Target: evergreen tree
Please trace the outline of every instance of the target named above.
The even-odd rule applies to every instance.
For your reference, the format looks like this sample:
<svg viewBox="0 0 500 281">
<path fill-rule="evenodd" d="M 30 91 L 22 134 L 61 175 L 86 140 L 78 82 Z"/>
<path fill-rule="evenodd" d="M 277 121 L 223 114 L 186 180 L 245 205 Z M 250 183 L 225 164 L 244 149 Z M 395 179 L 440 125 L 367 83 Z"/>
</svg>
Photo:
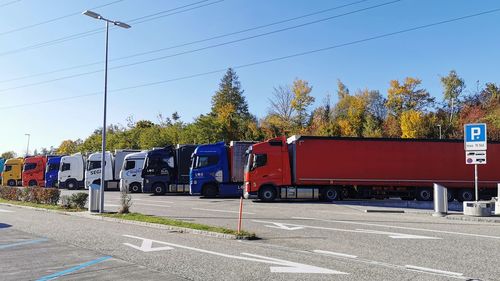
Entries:
<svg viewBox="0 0 500 281">
<path fill-rule="evenodd" d="M 244 96 L 243 97 L 244 90 L 241 89 L 241 84 L 235 71 L 231 68 L 229 68 L 219 84 L 219 89 L 212 98 L 212 102 L 211 115 L 218 115 L 218 113 L 223 111 L 228 105 L 234 108 L 236 114 L 240 117 L 246 119 L 250 117 L 248 105 Z"/>
</svg>

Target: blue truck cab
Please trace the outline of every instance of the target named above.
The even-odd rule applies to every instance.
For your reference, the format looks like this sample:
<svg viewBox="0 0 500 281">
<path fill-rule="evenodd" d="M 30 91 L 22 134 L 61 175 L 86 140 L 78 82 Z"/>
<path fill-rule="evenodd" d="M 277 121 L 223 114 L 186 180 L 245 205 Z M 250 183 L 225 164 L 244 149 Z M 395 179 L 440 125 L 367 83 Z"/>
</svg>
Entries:
<svg viewBox="0 0 500 281">
<path fill-rule="evenodd" d="M 5 158 L 4 160 L 4 158 L 0 158 L 0 186 L 2 183 L 2 178 L 1 176 L 4 169 Z"/>
<path fill-rule="evenodd" d="M 231 142 L 229 147 L 223 142 L 201 145 L 197 147 L 193 154 L 192 164 L 190 172 L 190 195 L 199 195 L 210 198 L 218 196 L 223 197 L 234 197 L 241 196 L 242 192 L 243 179 L 245 160 L 246 156 L 245 153 L 248 148 L 254 142 Z"/>
<path fill-rule="evenodd" d="M 196 147 L 195 145 L 177 145 L 177 147 L 169 146 L 159 149 L 154 149 L 148 152 L 145 159 L 142 174 L 143 179 L 142 192 L 145 193 L 153 193 L 156 195 L 162 195 L 166 193 L 189 193 L 189 171 L 191 164 L 191 156 Z"/>
<path fill-rule="evenodd" d="M 53 188 L 57 187 L 58 183 L 58 177 L 60 166 L 62 156 L 50 156 L 47 161 L 45 175 L 45 187 L 49 187 Z"/>
</svg>

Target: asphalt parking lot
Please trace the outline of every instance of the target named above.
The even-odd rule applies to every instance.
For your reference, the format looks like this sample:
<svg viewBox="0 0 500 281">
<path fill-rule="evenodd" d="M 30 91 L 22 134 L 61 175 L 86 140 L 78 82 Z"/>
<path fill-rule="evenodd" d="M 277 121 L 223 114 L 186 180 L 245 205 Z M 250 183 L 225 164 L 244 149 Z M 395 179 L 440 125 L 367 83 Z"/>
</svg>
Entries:
<svg viewBox="0 0 500 281">
<path fill-rule="evenodd" d="M 168 274 L 172 279 L 181 278 L 192 280 L 439 280 L 500 280 L 500 224 L 452 221 L 423 214 L 366 213 L 360 209 L 348 206 L 317 202 L 294 202 L 262 203 L 245 200 L 243 229 L 254 232 L 263 239 L 255 241 L 235 241 L 137 226 L 3 206 L 0 208 L 9 212 L 0 212 L 1 222 L 12 226 L 0 229 L 4 233 L 16 231 L 34 236 L 28 239 L 46 238 L 64 248 L 68 245 L 87 254 L 86 258 L 62 264 L 49 264 L 45 267 L 35 268 L 36 278 L 27 267 L 15 261 L 10 264 L 9 271 L 2 271 L 33 279 L 84 263 L 107 256 L 113 258 L 64 277 L 82 280 L 97 272 L 103 272 L 97 279 L 105 278 L 116 279 L 121 278 L 120 263 L 142 269 L 154 276 L 135 280 L 154 280 L 155 274 Z M 203 199 L 187 196 L 151 196 L 147 194 L 132 194 L 132 211 L 233 228 L 237 225 L 239 199 Z M 106 192 L 106 210 L 115 211 L 119 206 L 119 192 Z M 42 247 L 44 243 L 25 245 L 26 253 L 20 253 L 16 261 L 30 256 L 30 247 Z M 97 270 L 108 265 L 109 269 Z M 133 275 L 125 274 L 124 280 Z"/>
</svg>

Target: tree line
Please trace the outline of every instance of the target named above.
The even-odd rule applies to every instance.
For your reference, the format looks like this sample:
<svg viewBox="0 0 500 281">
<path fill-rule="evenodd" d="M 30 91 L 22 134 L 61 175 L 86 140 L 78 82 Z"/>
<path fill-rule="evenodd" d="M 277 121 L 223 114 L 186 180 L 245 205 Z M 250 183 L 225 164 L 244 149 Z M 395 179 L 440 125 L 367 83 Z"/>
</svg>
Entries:
<svg viewBox="0 0 500 281">
<path fill-rule="evenodd" d="M 352 91 L 339 79 L 336 86 L 337 102 L 333 103 L 330 94 L 317 107 L 312 108 L 316 98 L 312 95 L 313 87 L 308 81 L 296 78 L 290 85 L 281 85 L 274 88 L 270 97 L 267 114 L 259 119 L 250 112 L 239 78 L 235 71 L 229 68 L 221 80 L 218 89 L 212 96 L 210 112 L 197 116 L 192 123 L 182 122 L 178 111 L 167 117 L 159 113 L 156 120 L 134 120 L 133 115 L 126 119 L 126 125 L 110 125 L 107 129 L 107 150 L 130 148 L 135 149 L 147 149 L 174 144 L 197 144 L 236 140 L 262 140 L 284 135 L 289 136 L 293 134 L 327 136 L 383 138 L 398 138 L 459 139 L 463 138 L 463 125 L 469 123 L 483 122 L 488 124 L 488 140 L 500 141 L 500 86 L 494 83 L 487 83 L 481 86 L 478 81 L 473 89 L 468 91 L 465 81 L 453 70 L 439 79 L 442 86 L 442 99 L 437 99 L 422 87 L 422 81 L 414 77 L 391 81 L 386 95 L 381 94 L 378 90 L 366 89 Z M 57 148 L 41 149 L 33 154 L 69 154 L 77 152 L 87 153 L 100 151 L 102 127 L 83 140 L 64 140 Z M 7 152 L 1 155 L 6 156 L 12 156 L 12 152 Z"/>
</svg>

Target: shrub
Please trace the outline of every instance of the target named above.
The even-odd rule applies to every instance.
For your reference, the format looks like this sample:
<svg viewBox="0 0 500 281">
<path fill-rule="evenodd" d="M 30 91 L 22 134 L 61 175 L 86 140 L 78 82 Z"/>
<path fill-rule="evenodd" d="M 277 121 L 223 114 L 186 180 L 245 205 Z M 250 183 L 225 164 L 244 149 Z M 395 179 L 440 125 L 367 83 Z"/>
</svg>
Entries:
<svg viewBox="0 0 500 281">
<path fill-rule="evenodd" d="M 88 197 L 88 193 L 82 192 L 78 192 L 80 193 L 75 193 L 71 195 L 70 200 L 73 205 L 77 208 L 81 209 L 85 208 L 85 206 L 87 202 Z"/>
<path fill-rule="evenodd" d="M 73 206 L 71 206 L 72 204 L 71 197 L 68 195 L 64 195 L 60 197 L 61 206 L 64 208 L 69 209 Z"/>
<path fill-rule="evenodd" d="M 0 198 L 8 200 L 20 201 L 21 199 L 21 190 L 15 187 L 1 186 L 0 187 Z"/>
<path fill-rule="evenodd" d="M 7 200 L 20 201 L 28 202 L 33 203 L 39 203 L 55 205 L 59 201 L 60 193 L 58 189 L 51 188 L 31 187 L 25 187 L 21 189 L 14 187 L 6 187 L 2 186 L 0 189 L 0 197 Z"/>
<path fill-rule="evenodd" d="M 127 190 L 122 190 L 120 199 L 121 207 L 119 211 L 120 214 L 126 214 L 130 212 L 130 208 L 132 205 L 132 201 L 131 203 L 132 198 L 131 197 L 128 193 Z"/>
</svg>

